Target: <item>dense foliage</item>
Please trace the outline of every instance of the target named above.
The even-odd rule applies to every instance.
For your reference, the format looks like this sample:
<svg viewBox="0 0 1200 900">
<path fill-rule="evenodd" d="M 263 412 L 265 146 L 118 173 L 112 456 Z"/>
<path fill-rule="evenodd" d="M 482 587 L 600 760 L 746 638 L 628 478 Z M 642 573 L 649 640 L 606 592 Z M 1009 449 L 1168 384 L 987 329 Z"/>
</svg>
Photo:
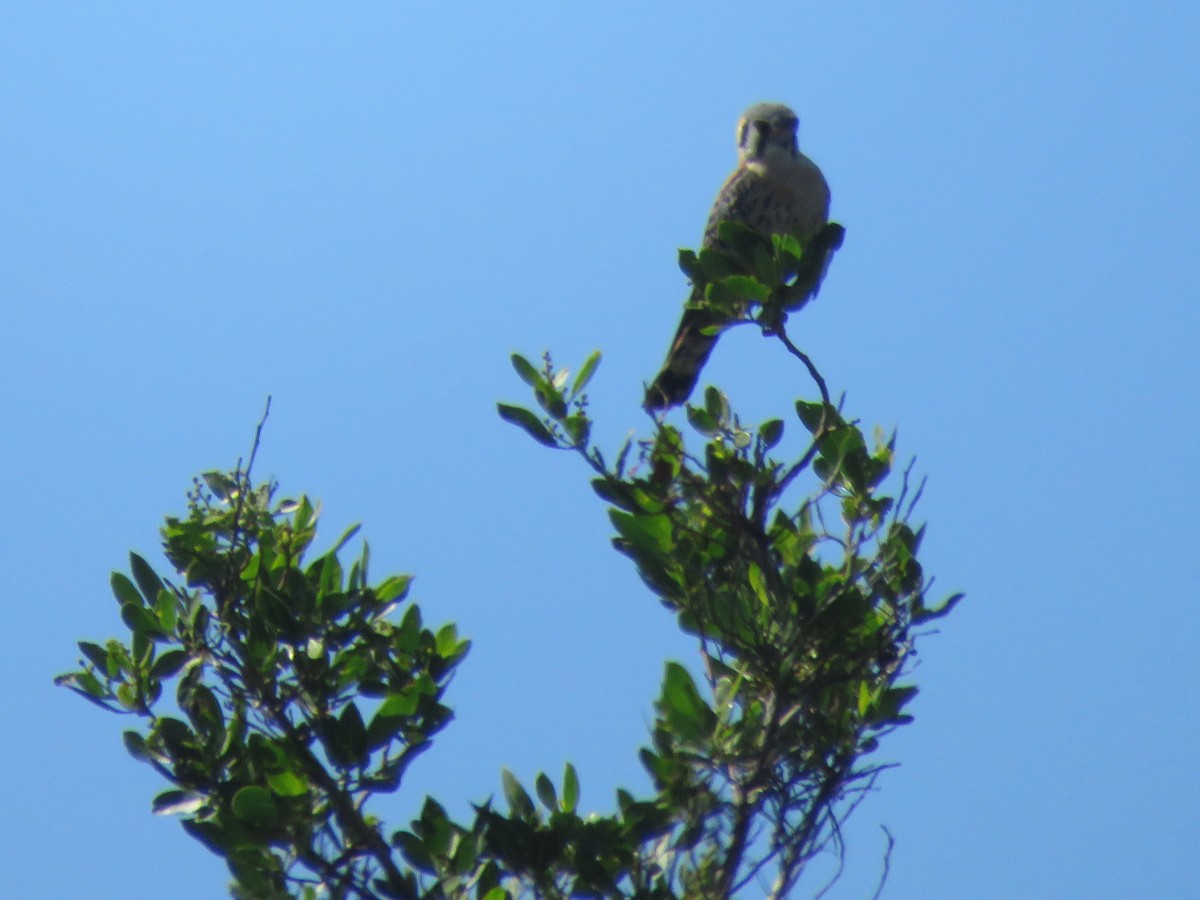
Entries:
<svg viewBox="0 0 1200 900">
<path fill-rule="evenodd" d="M 919 491 L 904 471 L 893 494 L 883 490 L 893 469 L 894 439 L 871 442 L 831 401 L 816 368 L 786 337 L 786 315 L 810 301 L 843 232 L 831 225 L 806 248 L 789 237 L 768 240 L 731 226 L 724 236 L 733 254 L 682 254 L 680 263 L 730 325 L 751 321 L 809 368 L 821 399 L 794 403 L 794 421 L 809 438 L 795 460 L 776 456 L 787 425 L 782 418 L 746 426 L 715 387 L 686 416 L 701 445 L 690 450 L 683 431 L 659 418 L 645 441 L 625 443 L 611 463 L 593 442 L 585 391 L 600 358 L 590 357 L 576 375 L 514 355 L 513 364 L 534 395 L 533 408 L 502 404 L 499 413 L 547 446 L 579 455 L 609 511 L 619 549 L 698 646 L 695 665 L 667 661 L 649 747 L 640 752 L 654 791 L 643 798 L 618 789 L 615 813 L 585 815 L 578 809 L 579 775 L 568 763 L 558 784 L 539 775 L 531 793 L 508 772 L 501 773 L 507 809 L 478 805 L 473 822 L 457 824 L 432 797 L 408 828 L 385 828 L 372 801 L 401 787 L 407 769 L 451 719 L 444 692 L 470 647 L 451 624 L 431 631 L 407 595 L 407 575 L 370 582 L 366 545 L 347 566 L 343 560 L 355 529 L 314 557 L 318 511 L 309 499 L 279 500 L 276 484 L 254 484 L 250 464 L 196 480 L 184 516 L 167 518 L 162 533 L 169 578 L 132 554 L 129 573 L 111 577 L 129 641 L 80 642 L 81 667 L 57 680 L 96 704 L 142 721 L 123 735 L 130 754 L 155 768 L 171 785 L 152 802 L 229 863 L 237 897 L 561 898 L 566 897 L 721 898 L 746 889 L 787 897 L 812 857 L 840 840 L 839 824 L 884 766 L 870 761 L 882 735 L 910 720 L 902 710 L 917 688 L 902 682 L 917 628 L 951 609 L 959 596 L 928 606 L 927 581 L 917 557 L 922 531 L 909 523 Z"/>
</svg>

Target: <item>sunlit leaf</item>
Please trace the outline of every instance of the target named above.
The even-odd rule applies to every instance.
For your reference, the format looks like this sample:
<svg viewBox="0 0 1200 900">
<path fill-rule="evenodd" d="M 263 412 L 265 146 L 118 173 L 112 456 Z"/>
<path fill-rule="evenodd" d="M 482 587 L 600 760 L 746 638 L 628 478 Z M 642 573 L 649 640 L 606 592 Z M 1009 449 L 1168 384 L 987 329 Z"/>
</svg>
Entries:
<svg viewBox="0 0 1200 900">
<path fill-rule="evenodd" d="M 561 807 L 564 812 L 575 813 L 579 797 L 579 782 L 577 773 L 573 764 L 567 763 L 564 769 L 562 788 L 562 794 Z"/>
<path fill-rule="evenodd" d="M 113 572 L 110 577 L 110 584 L 113 594 L 122 606 L 129 604 L 140 605 L 145 603 L 144 599 L 130 579 L 122 573 Z"/>
<path fill-rule="evenodd" d="M 504 768 L 501 772 L 503 790 L 511 812 L 520 819 L 532 819 L 535 815 L 535 808 L 530 797 L 517 779 L 508 769 Z"/>
<path fill-rule="evenodd" d="M 293 772 L 287 771 L 267 775 L 267 780 L 272 791 L 279 796 L 288 797 L 303 796 L 307 791 L 308 785 L 305 780 Z"/>
<path fill-rule="evenodd" d="M 532 387 L 536 387 L 542 382 L 543 378 L 540 371 L 521 355 L 513 352 L 510 359 L 514 369 L 522 380 Z"/>
<path fill-rule="evenodd" d="M 207 801 L 206 796 L 197 792 L 185 790 L 168 790 L 157 795 L 152 802 L 152 814 L 163 816 L 172 815 L 189 815 L 196 812 L 204 806 Z"/>
<path fill-rule="evenodd" d="M 278 810 L 275 802 L 270 792 L 266 789 L 255 785 L 240 788 L 234 795 L 232 801 L 232 809 L 235 816 L 243 821 L 256 826 L 266 826 L 274 824 L 278 818 Z"/>
<path fill-rule="evenodd" d="M 667 723 L 685 739 L 695 741 L 706 737 L 711 731 L 716 719 L 715 715 L 701 696 L 689 672 L 679 663 L 667 662 L 660 704 Z"/>
</svg>

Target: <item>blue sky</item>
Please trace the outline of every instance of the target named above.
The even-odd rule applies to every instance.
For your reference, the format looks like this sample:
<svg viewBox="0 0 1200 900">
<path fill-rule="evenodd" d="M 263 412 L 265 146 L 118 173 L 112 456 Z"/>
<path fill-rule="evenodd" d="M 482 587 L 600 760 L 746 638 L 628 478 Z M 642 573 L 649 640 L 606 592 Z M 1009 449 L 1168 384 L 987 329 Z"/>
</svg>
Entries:
<svg viewBox="0 0 1200 900">
<path fill-rule="evenodd" d="M 0 14 L 0 335 L 0 464 L 7 473 L 8 527 L 0 552 L 10 618 L 3 676 L 6 889 L 17 897 L 219 897 L 228 879 L 222 863 L 148 808 L 159 780 L 122 750 L 119 722 L 49 683 L 75 661 L 74 640 L 120 633 L 106 580 L 131 549 L 153 554 L 162 515 L 179 511 L 192 474 L 229 465 L 245 450 L 267 394 L 275 397 L 258 471 L 324 501 L 326 540 L 362 520 L 377 574 L 414 572 L 416 598 L 432 621 L 455 620 L 476 645 L 450 695 L 459 717 L 382 814 L 399 826 L 429 791 L 458 811 L 498 790 L 501 765 L 526 778 L 576 763 L 586 806 L 607 810 L 616 785 L 645 785 L 637 762 L 665 658 L 688 659 L 692 649 L 609 542 L 607 519 L 579 463 L 541 449 L 495 416 L 494 402 L 524 399 L 506 358 L 514 350 L 575 364 L 596 347 L 606 355 L 591 392 L 600 442 L 615 449 L 629 429 L 648 432 L 638 393 L 662 358 L 686 292 L 675 249 L 696 244 L 712 198 L 733 163 L 733 122 L 751 101 L 784 100 L 801 112 L 801 145 L 825 170 L 847 238 L 818 301 L 793 322 L 793 333 L 863 424 L 899 428 L 901 449 L 927 476 L 925 567 L 969 599 L 921 645 L 915 724 L 890 738 L 879 757 L 901 762 L 853 819 L 846 873 L 829 898 L 869 897 L 879 873 L 885 824 L 897 839 L 886 898 L 1196 896 L 1198 696 L 1197 473 L 1198 306 L 1200 7 L 1188 2 L 1005 2 L 968 4 L 655 3 L 401 4 L 7 4 Z M 752 418 L 779 412 L 810 386 L 748 330 L 727 335 L 706 372 Z"/>
</svg>

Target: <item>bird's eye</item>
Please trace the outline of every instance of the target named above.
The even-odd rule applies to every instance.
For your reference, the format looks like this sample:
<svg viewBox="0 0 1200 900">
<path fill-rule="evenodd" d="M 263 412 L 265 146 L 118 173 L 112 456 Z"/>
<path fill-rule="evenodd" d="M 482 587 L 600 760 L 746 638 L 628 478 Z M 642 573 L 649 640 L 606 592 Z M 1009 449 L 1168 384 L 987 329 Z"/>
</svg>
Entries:
<svg viewBox="0 0 1200 900">
<path fill-rule="evenodd" d="M 772 130 L 771 123 L 765 120 L 756 120 L 754 124 L 759 132 L 764 136 L 769 136 Z"/>
</svg>

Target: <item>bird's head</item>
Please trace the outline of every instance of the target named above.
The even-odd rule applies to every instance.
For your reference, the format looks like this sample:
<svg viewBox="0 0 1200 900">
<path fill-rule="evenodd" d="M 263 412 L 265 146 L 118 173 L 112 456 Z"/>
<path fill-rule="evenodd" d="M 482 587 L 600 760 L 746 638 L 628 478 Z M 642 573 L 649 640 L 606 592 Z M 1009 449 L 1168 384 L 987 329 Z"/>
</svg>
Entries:
<svg viewBox="0 0 1200 900">
<path fill-rule="evenodd" d="M 748 108 L 739 121 L 737 128 L 737 142 L 740 162 L 744 164 L 756 162 L 765 163 L 773 157 L 784 156 L 794 159 L 798 154 L 797 135 L 798 117 L 789 107 L 778 103 L 758 103 Z"/>
</svg>

